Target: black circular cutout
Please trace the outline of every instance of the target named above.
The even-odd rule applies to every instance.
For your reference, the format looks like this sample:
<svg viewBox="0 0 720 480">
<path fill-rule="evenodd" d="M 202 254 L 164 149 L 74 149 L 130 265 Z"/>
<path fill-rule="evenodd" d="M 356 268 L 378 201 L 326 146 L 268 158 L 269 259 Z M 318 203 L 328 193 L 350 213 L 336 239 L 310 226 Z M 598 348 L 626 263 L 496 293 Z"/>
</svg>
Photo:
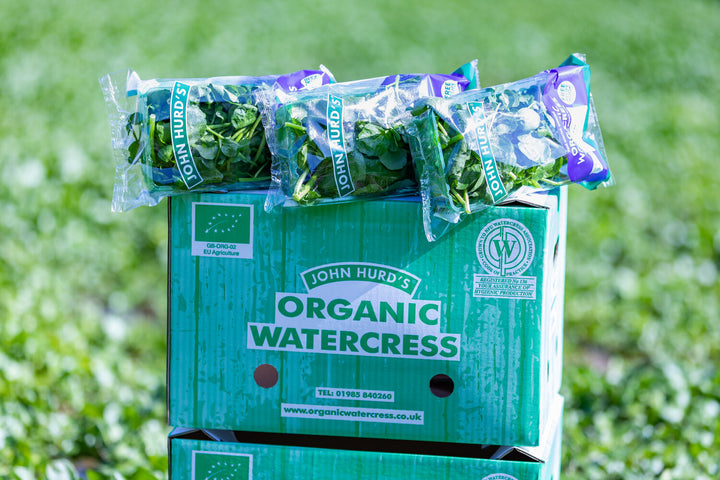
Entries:
<svg viewBox="0 0 720 480">
<path fill-rule="evenodd" d="M 440 398 L 444 398 L 449 396 L 453 393 L 454 389 L 454 383 L 452 379 L 448 376 L 444 374 L 439 374 L 432 377 L 429 385 L 432 393 L 436 396 Z"/>
<path fill-rule="evenodd" d="M 273 387 L 278 382 L 279 376 L 277 369 L 271 365 L 267 364 L 261 364 L 255 369 L 253 377 L 255 381 L 260 387 L 265 388 L 269 388 Z"/>
</svg>

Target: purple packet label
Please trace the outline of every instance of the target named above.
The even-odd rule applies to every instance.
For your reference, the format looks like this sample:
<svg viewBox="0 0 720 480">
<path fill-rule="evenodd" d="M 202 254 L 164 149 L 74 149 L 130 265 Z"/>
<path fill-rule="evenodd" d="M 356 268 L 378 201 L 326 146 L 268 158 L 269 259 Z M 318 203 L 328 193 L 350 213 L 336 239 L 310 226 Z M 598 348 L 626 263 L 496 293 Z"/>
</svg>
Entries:
<svg viewBox="0 0 720 480">
<path fill-rule="evenodd" d="M 276 84 L 282 89 L 289 92 L 313 88 L 331 83 L 333 81 L 326 72 L 313 70 L 302 70 L 293 73 L 282 75 L 276 80 Z"/>
<path fill-rule="evenodd" d="M 571 181 L 576 183 L 588 180 L 591 176 L 594 178 L 606 176 L 608 170 L 598 149 L 584 141 L 583 136 L 589 110 L 589 101 L 590 97 L 585 78 L 585 66 L 570 65 L 548 70 L 549 77 L 545 85 L 543 93 L 543 102 L 557 125 L 562 145 L 567 150 L 568 170 L 568 175 Z"/>
<path fill-rule="evenodd" d="M 430 74 L 429 77 L 431 92 L 434 97 L 448 98 L 465 90 L 471 82 L 463 76 Z"/>
<path fill-rule="evenodd" d="M 408 83 L 425 83 L 427 90 L 427 94 L 434 97 L 447 98 L 463 91 L 467 89 L 470 84 L 470 80 L 461 75 L 449 74 L 400 74 L 386 77 L 381 84 L 381 88 L 387 86 L 397 83 L 401 84 Z"/>
</svg>

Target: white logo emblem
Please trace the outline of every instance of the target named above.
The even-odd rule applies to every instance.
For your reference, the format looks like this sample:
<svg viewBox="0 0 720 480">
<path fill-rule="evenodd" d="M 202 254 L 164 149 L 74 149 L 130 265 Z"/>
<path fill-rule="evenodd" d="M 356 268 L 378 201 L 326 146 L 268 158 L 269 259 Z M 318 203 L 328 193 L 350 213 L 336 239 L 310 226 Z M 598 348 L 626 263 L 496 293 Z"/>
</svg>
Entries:
<svg viewBox="0 0 720 480">
<path fill-rule="evenodd" d="M 476 242 L 476 252 L 478 260 L 488 273 L 501 276 L 514 276 L 521 275 L 530 265 L 534 257 L 535 249 L 533 237 L 527 228 L 519 222 L 511 219 L 499 219 L 489 223 L 481 231 Z"/>
<path fill-rule="evenodd" d="M 567 105 L 571 105 L 575 102 L 576 96 L 576 90 L 574 85 L 570 82 L 566 80 L 560 83 L 557 90 L 559 98 Z"/>
</svg>

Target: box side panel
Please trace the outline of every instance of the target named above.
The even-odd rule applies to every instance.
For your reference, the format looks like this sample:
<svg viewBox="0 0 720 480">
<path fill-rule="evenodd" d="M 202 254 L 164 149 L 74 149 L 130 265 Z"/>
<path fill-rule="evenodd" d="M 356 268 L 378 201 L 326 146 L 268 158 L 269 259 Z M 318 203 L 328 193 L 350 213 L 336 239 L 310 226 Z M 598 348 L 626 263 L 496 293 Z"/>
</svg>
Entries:
<svg viewBox="0 0 720 480">
<path fill-rule="evenodd" d="M 473 290 L 466 296 L 465 311 L 457 314 L 465 319 L 464 343 L 467 361 L 463 363 L 461 383 L 465 388 L 459 394 L 458 417 L 448 421 L 471 425 L 487 425 L 486 435 L 494 431 L 500 435 L 490 435 L 496 442 L 519 445 L 537 445 L 541 426 L 540 409 L 541 387 L 541 321 L 545 291 L 543 271 L 545 263 L 547 210 L 518 207 L 505 207 L 479 213 L 471 224 L 458 233 L 456 251 L 473 248 L 475 256 L 466 255 L 465 269 L 475 281 Z M 503 273 L 502 262 L 503 254 L 509 265 Z M 521 260 L 523 256 L 530 261 L 524 265 Z M 513 255 L 510 250 L 524 252 Z"/>
<path fill-rule="evenodd" d="M 196 480 L 212 478 L 229 478 L 247 480 L 353 480 L 360 478 L 381 478 L 387 480 L 398 480 L 440 478 L 451 480 L 482 479 L 487 477 L 499 480 L 539 480 L 542 464 L 536 463 L 435 456 L 335 450 L 312 448 L 172 439 L 171 480 Z"/>
<path fill-rule="evenodd" d="M 552 437 L 552 445 L 549 458 L 543 465 L 541 470 L 540 477 L 543 480 L 559 480 L 561 475 L 562 448 L 563 430 L 564 410 L 555 427 L 555 431 Z"/>
<path fill-rule="evenodd" d="M 550 390 L 557 392 L 560 390 L 562 381 L 562 372 L 564 315 L 565 285 L 567 241 L 567 224 L 568 220 L 567 216 L 568 204 L 568 187 L 560 188 L 559 204 L 558 251 L 557 255 L 556 276 L 557 280 L 556 285 L 557 298 L 556 303 L 556 316 L 554 320 L 559 323 L 551 329 L 555 332 L 555 339 L 553 343 L 554 361 L 555 367 L 553 377 L 554 382 Z"/>
<path fill-rule="evenodd" d="M 562 447 L 562 424 L 561 426 L 556 434 L 553 450 L 553 454 L 549 461 L 543 467 L 542 476 L 543 480 L 559 480 L 561 475 Z"/>
<path fill-rule="evenodd" d="M 542 394 L 540 407 L 541 417 L 541 423 L 545 423 L 560 388 L 562 369 L 562 348 L 564 292 L 566 203 L 567 193 L 565 187 L 552 192 L 552 196 L 557 199 L 548 211 L 548 228 L 546 233 L 545 266 L 543 270 L 544 281 L 542 326 L 541 375 Z"/>
<path fill-rule="evenodd" d="M 173 202 L 171 251 L 169 415 L 172 426 L 471 443 L 537 445 L 541 428 L 541 320 L 546 292 L 545 265 L 547 210 L 513 207 L 489 209 L 436 243 L 426 243 L 421 227 L 419 202 L 374 202 L 290 210 L 278 216 L 263 213 L 261 194 L 184 196 Z M 230 257 L 214 243 L 203 256 L 192 250 L 204 234 L 194 213 L 200 206 L 220 201 L 252 209 L 252 249 L 241 257 Z"/>
<path fill-rule="evenodd" d="M 173 271 L 171 282 L 171 323 L 169 327 L 172 332 L 170 375 L 170 417 L 172 425 L 205 428 L 216 428 L 232 424 L 231 419 L 252 417 L 252 404 L 277 400 L 264 388 L 259 388 L 253 377 L 254 368 L 265 363 L 278 363 L 282 355 L 272 355 L 262 363 L 249 363 L 243 356 L 246 347 L 245 324 L 272 317 L 275 292 L 283 289 L 285 248 L 283 234 L 283 217 L 258 215 L 262 210 L 261 195 L 243 196 L 233 203 L 225 196 L 182 196 L 182 202 L 175 203 L 172 216 L 175 226 L 171 240 Z M 207 255 L 193 252 L 205 227 L 197 211 L 201 208 L 212 207 L 219 201 L 249 209 L 252 216 L 252 251 L 243 258 L 224 257 L 214 246 Z M 268 429 L 279 429 L 277 422 L 266 425 Z M 201 247 L 213 244 L 205 241 Z M 252 402 L 248 394 L 252 388 Z"/>
<path fill-rule="evenodd" d="M 182 314 L 185 310 L 185 301 L 188 279 L 194 276 L 194 261 L 185 255 L 186 238 L 190 233 L 188 205 L 187 197 L 178 197 L 169 201 L 169 262 L 170 268 L 168 274 L 168 355 L 167 396 L 168 421 L 169 425 L 182 425 L 191 426 L 193 422 L 181 416 L 193 413 L 195 392 L 195 360 L 196 352 L 192 340 L 194 331 L 197 327 L 196 322 L 190 322 L 191 318 Z"/>
</svg>

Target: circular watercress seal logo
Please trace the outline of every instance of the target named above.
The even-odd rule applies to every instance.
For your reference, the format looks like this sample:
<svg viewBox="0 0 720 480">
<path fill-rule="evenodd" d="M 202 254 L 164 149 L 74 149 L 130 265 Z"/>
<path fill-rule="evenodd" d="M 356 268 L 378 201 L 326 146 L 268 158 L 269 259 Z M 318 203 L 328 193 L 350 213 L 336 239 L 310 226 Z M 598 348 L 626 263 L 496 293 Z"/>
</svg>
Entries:
<svg viewBox="0 0 720 480">
<path fill-rule="evenodd" d="M 497 219 L 486 225 L 481 231 L 477 238 L 476 247 L 477 258 L 484 269 L 490 274 L 502 276 L 516 276 L 522 274 L 530 265 L 535 255 L 535 247 L 533 238 L 529 230 L 520 222 L 510 219 Z"/>
<path fill-rule="evenodd" d="M 508 474 L 500 473 L 495 473 L 497 474 L 493 474 L 483 477 L 483 479 L 481 480 L 518 480 L 513 476 Z"/>
</svg>

